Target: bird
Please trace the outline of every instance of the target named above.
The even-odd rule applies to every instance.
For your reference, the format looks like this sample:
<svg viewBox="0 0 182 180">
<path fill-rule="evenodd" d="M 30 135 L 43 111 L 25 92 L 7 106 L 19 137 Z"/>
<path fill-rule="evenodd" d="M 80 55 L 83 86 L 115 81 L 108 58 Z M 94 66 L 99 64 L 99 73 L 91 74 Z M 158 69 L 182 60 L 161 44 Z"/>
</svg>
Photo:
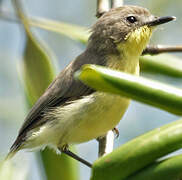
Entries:
<svg viewBox="0 0 182 180">
<path fill-rule="evenodd" d="M 166 23 L 175 19 L 173 16 L 158 17 L 153 15 L 145 8 L 137 6 L 127 5 L 111 9 L 102 15 L 92 27 L 91 32 L 86 49 L 84 51 L 62 70 L 37 101 L 32 108 L 25 119 L 23 124 L 19 131 L 18 135 L 7 156 L 7 159 L 12 158 L 19 150 L 26 149 L 33 149 L 42 148 L 46 146 L 52 147 L 75 158 L 91 168 L 91 164 L 73 153 L 69 149 L 69 145 L 86 142 L 104 135 L 110 130 L 114 129 L 126 111 L 130 102 L 128 98 L 104 92 L 97 91 L 89 87 L 80 81 L 74 78 L 74 74 L 85 64 L 91 64 L 103 66 L 112 69 L 139 76 L 140 69 L 139 66 L 139 58 L 149 42 L 152 34 L 155 27 L 161 24 Z"/>
</svg>

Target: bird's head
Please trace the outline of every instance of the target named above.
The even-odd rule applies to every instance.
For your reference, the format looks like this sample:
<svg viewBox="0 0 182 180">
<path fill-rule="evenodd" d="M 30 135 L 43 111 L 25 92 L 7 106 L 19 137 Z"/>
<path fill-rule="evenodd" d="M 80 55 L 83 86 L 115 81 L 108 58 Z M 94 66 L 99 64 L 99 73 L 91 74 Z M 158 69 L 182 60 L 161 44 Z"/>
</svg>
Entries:
<svg viewBox="0 0 182 180">
<path fill-rule="evenodd" d="M 89 41 L 94 43 L 96 49 L 105 51 L 110 53 L 114 52 L 119 51 L 119 53 L 123 53 L 123 49 L 128 48 L 127 49 L 137 53 L 140 55 L 146 46 L 149 41 L 152 34 L 152 30 L 158 25 L 168 22 L 176 18 L 170 16 L 164 17 L 157 17 L 153 15 L 145 8 L 140 7 L 136 6 L 123 6 L 121 7 L 112 9 L 99 18 L 95 25 L 93 26 L 92 30 L 92 34 Z"/>
</svg>

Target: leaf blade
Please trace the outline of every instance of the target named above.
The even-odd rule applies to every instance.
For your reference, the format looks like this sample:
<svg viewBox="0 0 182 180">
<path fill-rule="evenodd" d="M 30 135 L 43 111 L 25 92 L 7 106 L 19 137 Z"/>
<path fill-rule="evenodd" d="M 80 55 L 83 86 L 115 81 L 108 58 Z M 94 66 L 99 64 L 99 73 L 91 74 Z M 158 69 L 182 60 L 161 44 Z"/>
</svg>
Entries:
<svg viewBox="0 0 182 180">
<path fill-rule="evenodd" d="M 150 165 L 133 175 L 127 178 L 126 180 L 155 180 L 153 179 L 158 180 L 164 179 L 167 180 L 178 180 L 182 178 L 182 155 L 177 155 L 179 156 L 176 156 L 166 159 L 162 161 L 156 162 L 155 163 Z"/>
<path fill-rule="evenodd" d="M 92 65 L 85 65 L 82 69 L 76 76 L 82 81 L 86 84 L 95 89 L 98 90 L 111 93 L 118 94 L 122 96 L 128 97 L 138 101 L 164 110 L 177 115 L 182 115 L 182 110 L 181 112 L 182 104 L 182 90 L 166 84 L 140 77 L 121 72 L 108 69 L 100 66 Z"/>
<path fill-rule="evenodd" d="M 91 180 L 97 180 L 101 179 L 110 180 L 110 179 L 115 180 L 123 180 L 131 175 L 136 172 L 137 172 L 148 165 L 152 163 L 157 159 L 170 153 L 182 147 L 182 120 L 180 120 L 169 124 L 153 130 L 134 139 L 128 142 L 120 147 L 116 149 L 111 153 L 95 161 L 93 165 L 92 172 Z"/>
</svg>

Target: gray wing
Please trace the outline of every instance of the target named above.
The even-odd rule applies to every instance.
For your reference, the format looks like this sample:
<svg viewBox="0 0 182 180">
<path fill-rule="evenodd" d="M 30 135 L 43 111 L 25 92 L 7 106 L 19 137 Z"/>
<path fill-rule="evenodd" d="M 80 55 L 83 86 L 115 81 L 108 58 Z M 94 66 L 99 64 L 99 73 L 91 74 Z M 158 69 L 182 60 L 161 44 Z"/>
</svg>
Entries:
<svg viewBox="0 0 182 180">
<path fill-rule="evenodd" d="M 21 144 L 25 137 L 27 132 L 35 127 L 44 123 L 42 119 L 43 114 L 46 110 L 52 107 L 63 105 L 65 103 L 69 102 L 69 101 L 74 99 L 75 100 L 87 95 L 88 95 L 94 92 L 94 90 L 85 85 L 79 81 L 74 79 L 73 76 L 76 71 L 80 69 L 82 65 L 87 64 L 92 64 L 105 65 L 105 60 L 104 56 L 99 56 L 95 54 L 86 51 L 82 54 L 76 58 L 76 60 L 70 63 L 57 77 L 51 84 L 47 89 L 45 92 L 38 100 L 30 111 L 23 124 L 19 132 L 19 134 L 15 142 L 12 147 L 13 148 L 18 146 Z M 100 57 L 100 59 L 97 58 Z"/>
<path fill-rule="evenodd" d="M 73 77 L 73 72 L 66 71 L 62 71 L 64 72 L 60 73 L 47 89 L 45 92 L 38 100 L 32 108 L 26 118 L 19 132 L 19 134 L 21 134 L 26 131 L 45 123 L 42 118 L 44 116 L 44 112 L 46 112 L 46 110 L 54 107 L 63 105 L 63 104 L 68 102 L 71 100 L 75 100 L 87 95 L 91 94 L 94 90 L 88 87 L 79 81 L 74 80 Z"/>
</svg>

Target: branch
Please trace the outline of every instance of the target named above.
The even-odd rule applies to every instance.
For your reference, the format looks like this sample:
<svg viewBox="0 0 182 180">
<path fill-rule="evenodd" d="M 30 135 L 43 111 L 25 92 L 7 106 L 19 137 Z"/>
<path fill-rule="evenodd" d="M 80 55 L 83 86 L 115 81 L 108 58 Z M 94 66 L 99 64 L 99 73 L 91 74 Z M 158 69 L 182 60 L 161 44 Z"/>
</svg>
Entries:
<svg viewBox="0 0 182 180">
<path fill-rule="evenodd" d="M 112 152 L 113 148 L 114 140 L 114 134 L 112 130 L 106 133 L 108 134 L 104 135 L 106 136 L 100 137 L 97 139 L 99 143 L 99 149 L 98 156 L 100 157 L 105 155 L 111 152 Z M 97 8 L 96 17 L 98 18 L 102 16 L 105 12 L 109 11 L 110 7 L 109 4 L 109 0 L 97 0 Z"/>
<path fill-rule="evenodd" d="M 123 4 L 123 0 L 112 0 L 112 4 L 111 7 L 114 8 L 120 7 L 123 6 L 124 2 Z"/>
<path fill-rule="evenodd" d="M 146 55 L 147 54 L 151 55 L 155 55 L 163 53 L 176 52 L 182 52 L 182 45 L 173 46 L 161 45 L 148 45 L 144 51 L 143 51 L 142 55 Z"/>
<path fill-rule="evenodd" d="M 152 55 L 156 55 L 162 53 L 167 53 L 172 52 L 170 53 L 178 52 L 182 52 L 182 45 L 175 46 L 159 45 L 150 45 L 143 51 L 142 55 L 146 55 L 147 54 Z M 29 17 L 29 24 L 32 26 L 48 30 L 49 29 L 44 27 L 50 27 L 49 30 L 51 30 L 51 28 L 50 23 L 45 23 L 47 22 L 43 19 L 35 17 Z M 20 23 L 19 19 L 15 18 L 12 13 L 5 10 L 1 10 L 0 8 L 0 18 L 3 20 L 8 21 L 12 23 Z M 53 27 L 55 33 L 56 31 L 54 26 L 54 28 Z"/>
<path fill-rule="evenodd" d="M 109 11 L 110 7 L 109 9 L 109 0 L 97 0 L 97 8 L 96 17 L 98 18 L 102 16 L 105 12 Z"/>
<path fill-rule="evenodd" d="M 107 134 L 106 136 L 102 137 L 101 137 L 97 139 L 99 143 L 99 152 L 98 156 L 100 157 L 105 155 L 113 151 L 114 139 L 114 133 L 111 129 Z"/>
<path fill-rule="evenodd" d="M 151 55 L 155 55 L 163 53 L 167 53 L 182 52 L 182 45 L 173 46 L 161 45 L 148 45 L 146 49 L 143 51 L 142 55 L 146 55 L 147 54 Z M 0 18 L 3 20 L 8 21 L 12 23 L 20 23 L 19 19 L 18 19 L 10 12 L 9 11 L 0 9 Z M 42 27 L 48 26 L 46 27 L 50 26 L 49 22 L 47 25 L 46 23 L 43 19 L 39 18 L 30 17 L 29 20 L 30 25 L 36 27 L 46 29 Z M 36 25 L 39 24 L 39 26 Z"/>
</svg>

